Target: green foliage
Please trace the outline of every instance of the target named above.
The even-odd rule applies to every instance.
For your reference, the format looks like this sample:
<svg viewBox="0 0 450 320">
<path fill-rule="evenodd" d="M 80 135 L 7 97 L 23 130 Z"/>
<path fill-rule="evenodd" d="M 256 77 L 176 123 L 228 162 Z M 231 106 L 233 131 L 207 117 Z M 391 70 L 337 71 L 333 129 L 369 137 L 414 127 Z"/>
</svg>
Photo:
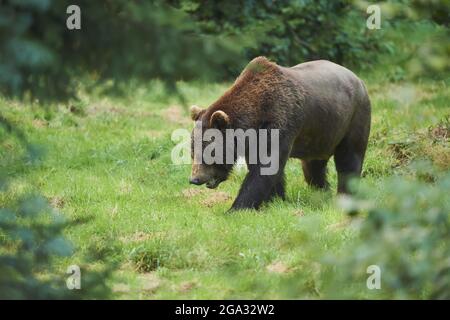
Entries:
<svg viewBox="0 0 450 320">
<path fill-rule="evenodd" d="M 19 299 L 30 298 L 37 299 L 54 298 L 62 295 L 58 287 L 63 288 L 64 282 L 48 269 L 49 262 L 56 256 L 68 256 L 73 252 L 70 244 L 59 235 L 65 225 L 54 215 L 49 222 L 41 216 L 48 210 L 46 203 L 41 197 L 29 197 L 18 201 L 16 210 L 2 208 L 0 212 L 0 235 L 1 239 L 0 260 L 0 298 L 5 299 Z"/>
<path fill-rule="evenodd" d="M 86 298 L 104 298 L 108 296 L 109 290 L 105 283 L 109 273 L 106 269 L 102 271 L 95 271 L 89 270 L 87 265 L 80 266 L 82 270 L 81 279 L 81 289 L 71 291 L 66 286 L 66 279 L 69 275 L 65 273 L 66 270 L 55 267 L 55 263 L 62 257 L 69 257 L 73 255 L 74 248 L 70 242 L 64 238 L 63 233 L 66 228 L 71 225 L 58 213 L 53 209 L 43 197 L 34 195 L 21 198 L 9 208 L 4 207 L 0 208 L 0 299 L 63 299 Z"/>
<path fill-rule="evenodd" d="M 234 77 L 248 61 L 256 56 L 265 55 L 283 65 L 292 65 L 312 59 L 328 59 L 352 68 L 372 68 L 381 56 L 387 53 L 390 60 L 399 56 L 408 60 L 401 52 L 417 53 L 408 66 L 399 65 L 408 69 L 403 73 L 430 74 L 448 69 L 448 29 L 444 17 L 448 17 L 446 5 L 438 1 L 426 5 L 421 1 L 395 1 L 382 4 L 382 30 L 368 30 L 366 24 L 368 2 L 351 0 L 325 1 L 300 0 L 260 1 L 249 0 L 227 1 L 173 0 L 166 4 L 160 1 L 146 1 L 106 0 L 101 2 L 84 0 L 71 1 L 41 0 L 6 0 L 1 3 L 0 25 L 0 92 L 4 94 L 49 99 L 65 98 L 77 91 L 77 80 L 86 79 L 93 85 L 114 79 L 112 92 L 117 93 L 122 84 L 132 79 L 143 81 L 159 78 L 172 88 L 177 80 L 208 79 L 222 79 Z M 408 33 L 414 34 L 416 28 L 410 21 L 428 19 L 439 24 L 440 32 L 426 41 L 419 39 L 417 47 L 403 49 L 395 35 L 406 33 L 397 28 L 410 27 Z M 81 30 L 68 30 L 66 26 L 66 8 L 74 3 L 81 8 Z"/>
<path fill-rule="evenodd" d="M 167 6 L 158 1 L 138 2 L 123 0 L 90 1 L 86 0 L 71 1 L 65 0 L 60 1 L 48 0 L 40 1 L 30 0 L 2 1 L 0 15 L 0 92 L 21 96 L 25 93 L 43 99 L 64 98 L 74 93 L 76 86 L 74 76 L 78 79 L 84 75 L 89 75 L 95 83 L 111 79 L 115 79 L 115 84 L 132 79 L 144 81 L 155 78 L 160 78 L 172 87 L 177 79 L 208 78 L 220 75 L 225 65 L 238 62 L 236 47 L 225 36 L 218 39 L 206 36 L 199 36 L 196 27 L 183 12 Z M 81 8 L 81 30 L 69 30 L 66 26 L 66 7 L 75 4 Z"/>
<path fill-rule="evenodd" d="M 448 1 L 435 0 L 431 1 L 415 0 L 397 0 L 377 3 L 381 10 L 381 28 L 383 35 L 379 40 L 384 52 L 377 52 L 378 59 L 372 62 L 377 62 L 378 67 L 372 68 L 391 81 L 414 80 L 425 77 L 439 80 L 448 78 L 448 74 L 450 70 L 450 61 L 448 57 L 450 53 L 450 30 L 448 26 L 448 19 L 450 12 L 450 6 Z M 366 7 L 370 4 L 365 1 L 358 1 L 358 6 L 362 8 Z"/>
<path fill-rule="evenodd" d="M 424 163 L 417 163 L 413 168 L 415 179 L 391 177 L 383 181 L 378 201 L 373 199 L 373 188 L 361 185 L 358 196 L 343 202 L 345 209 L 349 212 L 368 212 L 367 217 L 356 224 L 356 230 L 360 235 L 352 243 L 342 249 L 340 256 L 330 260 L 336 273 L 332 281 L 326 282 L 328 296 L 342 298 L 344 292 L 348 297 L 357 298 L 378 297 L 393 299 L 450 299 L 450 201 L 447 193 L 450 188 L 450 172 L 436 178 L 434 184 L 424 181 L 435 175 L 431 166 Z M 378 265 L 381 270 L 381 290 L 371 290 L 365 288 L 368 275 L 365 269 L 371 265 Z"/>
<path fill-rule="evenodd" d="M 328 59 L 344 65 L 361 67 L 373 62 L 378 54 L 383 51 L 378 42 L 383 32 L 366 29 L 366 11 L 356 7 L 352 0 L 326 1 L 292 0 L 272 1 L 268 0 L 262 1 L 245 0 L 239 1 L 220 1 L 181 0 L 175 2 L 184 10 L 196 19 L 204 32 L 208 34 L 244 35 L 248 39 L 252 40 L 241 44 L 245 50 L 248 59 L 261 55 L 268 56 L 283 65 L 294 65 L 304 61 L 316 59 Z"/>
</svg>

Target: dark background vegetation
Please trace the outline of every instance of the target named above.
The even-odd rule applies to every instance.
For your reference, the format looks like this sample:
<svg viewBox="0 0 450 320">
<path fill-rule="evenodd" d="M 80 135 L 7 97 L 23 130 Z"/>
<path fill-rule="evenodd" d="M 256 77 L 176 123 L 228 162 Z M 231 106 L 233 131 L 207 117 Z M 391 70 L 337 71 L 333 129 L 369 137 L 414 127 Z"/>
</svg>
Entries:
<svg viewBox="0 0 450 320">
<path fill-rule="evenodd" d="M 264 55 L 282 65 L 288 66 L 314 59 L 328 59 L 353 69 L 383 75 L 386 81 L 400 81 L 406 79 L 440 79 L 448 77 L 450 48 L 449 41 L 449 1 L 402 0 L 382 2 L 382 30 L 369 30 L 365 27 L 367 2 L 346 0 L 328 1 L 252 0 L 230 1 L 178 0 L 169 1 L 88 0 L 0 0 L 0 93 L 5 96 L 31 101 L 75 99 L 80 82 L 89 88 L 112 81 L 109 93 L 120 93 L 121 85 L 132 81 L 147 82 L 152 79 L 161 79 L 172 92 L 176 92 L 176 80 L 202 80 L 229 81 L 235 78 L 246 63 L 256 56 Z M 54 211 L 40 196 L 27 196 L 20 199 L 2 199 L 0 217 L 0 298 L 42 298 L 71 297 L 57 289 L 62 279 L 42 279 L 41 274 L 50 273 L 52 258 L 70 254 L 69 246 L 61 236 L 62 230 L 70 225 L 57 219 Z M 406 287 L 412 283 L 415 291 L 425 281 L 447 283 L 447 287 L 433 286 L 426 298 L 449 298 L 448 277 L 450 266 L 440 262 L 449 256 L 448 202 L 442 188 L 448 188 L 448 176 L 439 189 L 422 182 L 409 182 L 410 193 L 388 185 L 393 194 L 406 201 L 411 193 L 428 192 L 435 203 L 442 203 L 441 211 L 434 212 L 431 220 L 424 220 L 420 214 L 412 215 L 394 201 L 385 208 L 374 209 L 365 226 L 369 231 L 355 252 L 368 249 L 363 246 L 370 242 L 381 243 L 376 235 L 381 228 L 398 228 L 404 223 L 390 218 L 397 213 L 412 220 L 410 236 L 399 239 L 398 244 L 407 252 L 424 253 L 433 259 L 420 270 L 409 270 L 406 274 L 400 257 L 397 271 L 404 274 L 405 279 L 393 284 Z M 0 114 L 1 140 L 13 138 L 23 144 L 23 163 L 31 163 L 39 157 L 40 149 L 29 144 L 17 126 Z M 72 4 L 80 5 L 82 15 L 82 31 L 69 31 L 66 27 L 66 7 Z M 108 291 L 101 279 L 109 272 L 104 270 L 93 274 L 96 297 L 108 296 Z M 8 163 L 1 162 L 0 185 L 4 191 L 15 177 L 9 174 Z M 426 250 L 434 246 L 442 246 L 438 257 Z M 439 232 L 420 232 L 431 223 Z M 410 242 L 418 233 L 422 235 L 421 243 Z M 416 209 L 432 205 L 425 200 Z M 347 264 L 357 258 L 349 257 Z"/>
<path fill-rule="evenodd" d="M 0 88 L 3 93 L 17 95 L 29 94 L 42 99 L 64 98 L 74 93 L 74 80 L 88 74 L 96 83 L 113 78 L 117 83 L 134 79 L 144 81 L 158 77 L 172 85 L 177 79 L 189 80 L 208 77 L 218 80 L 232 80 L 247 62 L 256 56 L 265 55 L 282 65 L 293 65 L 311 59 L 328 59 L 352 68 L 361 69 L 375 67 L 383 54 L 388 53 L 397 55 L 402 48 L 396 46 L 395 39 L 380 41 L 387 29 L 412 27 L 414 23 L 426 21 L 442 27 L 441 40 L 429 39 L 429 53 L 445 59 L 449 49 L 440 42 L 448 38 L 448 3 L 444 1 L 393 1 L 384 3 L 382 29 L 378 31 L 364 28 L 367 15 L 365 10 L 368 3 L 349 0 L 325 1 L 290 1 L 286 0 L 238 1 L 202 1 L 198 0 L 168 1 L 140 1 L 110 0 L 100 1 L 2 0 L 1 4 L 0 21 Z M 66 27 L 66 8 L 71 4 L 79 5 L 82 12 L 82 31 L 69 31 Z M 438 61 L 427 68 L 432 72 L 445 67 L 445 61 Z M 414 50 L 407 53 L 415 56 Z"/>
</svg>

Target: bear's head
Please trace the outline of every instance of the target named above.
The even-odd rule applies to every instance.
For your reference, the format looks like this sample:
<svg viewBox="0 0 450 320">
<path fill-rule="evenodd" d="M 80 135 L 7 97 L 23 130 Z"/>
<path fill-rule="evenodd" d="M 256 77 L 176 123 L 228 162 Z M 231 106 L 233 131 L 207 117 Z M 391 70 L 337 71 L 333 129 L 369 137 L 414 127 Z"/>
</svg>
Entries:
<svg viewBox="0 0 450 320">
<path fill-rule="evenodd" d="M 218 110 L 211 113 L 207 109 L 202 109 L 197 106 L 191 106 L 191 118 L 195 121 L 195 125 L 192 131 L 191 138 L 191 149 L 192 167 L 190 181 L 191 184 L 200 185 L 205 184 L 208 188 L 212 189 L 216 188 L 219 184 L 227 179 L 232 169 L 235 159 L 227 162 L 226 156 L 227 150 L 227 145 L 225 130 L 231 126 L 231 122 L 229 116 L 224 111 Z M 212 154 L 215 159 L 206 159 L 208 154 Z M 216 150 L 222 150 L 222 152 L 215 154 Z"/>
</svg>

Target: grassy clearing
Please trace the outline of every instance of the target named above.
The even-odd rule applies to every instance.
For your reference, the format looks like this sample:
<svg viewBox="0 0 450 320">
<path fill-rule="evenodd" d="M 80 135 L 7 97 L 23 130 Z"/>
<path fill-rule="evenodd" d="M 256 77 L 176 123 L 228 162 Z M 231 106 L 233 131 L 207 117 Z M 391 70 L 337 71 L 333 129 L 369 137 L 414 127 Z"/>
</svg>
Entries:
<svg viewBox="0 0 450 320">
<path fill-rule="evenodd" d="M 120 266 L 110 283 L 116 298 L 315 298 L 321 296 L 319 266 L 318 261 L 328 253 L 337 253 L 354 235 L 348 224 L 348 217 L 337 207 L 335 194 L 336 176 L 333 163 L 329 163 L 329 179 L 333 189 L 327 193 L 314 191 L 307 187 L 303 179 L 299 161 L 290 160 L 287 169 L 287 201 L 275 201 L 258 212 L 243 212 L 230 215 L 226 214 L 245 174 L 244 170 L 236 170 L 230 179 L 214 191 L 201 187 L 193 188 L 188 185 L 190 167 L 171 165 L 170 154 L 174 144 L 170 138 L 172 131 L 178 128 L 190 129 L 192 125 L 186 111 L 175 97 L 165 97 L 160 83 L 154 83 L 145 88 L 129 88 L 129 96 L 118 98 L 104 98 L 99 92 L 83 93 L 80 101 L 74 104 L 40 107 L 33 103 L 29 104 L 0 100 L 1 113 L 24 129 L 30 141 L 46 146 L 46 154 L 37 166 L 16 164 L 12 151 L 19 146 L 13 141 L 5 139 L 1 148 L 2 166 L 9 165 L 9 174 L 17 176 L 9 191 L 0 195 L 0 201 L 4 203 L 18 195 L 38 189 L 69 219 L 90 220 L 69 230 L 68 236 L 79 249 L 76 255 L 59 263 L 62 273 L 69 264 L 75 264 L 90 247 L 106 253 L 110 260 L 98 264 L 118 262 Z M 443 170 L 449 170 L 450 150 L 448 143 L 450 82 L 384 83 L 369 80 L 368 85 L 373 106 L 372 132 L 363 174 L 365 180 L 373 186 L 375 200 L 384 201 L 377 194 L 379 178 L 403 172 L 405 165 L 413 159 L 426 157 Z M 189 103 L 206 106 L 215 100 L 226 88 L 225 84 L 183 84 L 179 87 Z M 291 281 L 296 278 L 298 290 L 292 291 Z M 312 241 L 319 250 L 307 250 Z"/>
</svg>

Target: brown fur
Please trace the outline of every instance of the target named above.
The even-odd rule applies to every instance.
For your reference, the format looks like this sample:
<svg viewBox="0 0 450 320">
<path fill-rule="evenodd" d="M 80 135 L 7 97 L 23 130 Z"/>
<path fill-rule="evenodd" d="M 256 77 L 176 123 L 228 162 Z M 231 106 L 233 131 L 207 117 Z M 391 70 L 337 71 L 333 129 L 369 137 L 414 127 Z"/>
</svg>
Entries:
<svg viewBox="0 0 450 320">
<path fill-rule="evenodd" d="M 250 208 L 257 208 L 264 202 L 269 200 L 274 196 L 284 197 L 284 166 L 288 157 L 298 158 L 302 160 L 302 166 L 306 180 L 310 185 L 325 189 L 328 185 L 326 178 L 326 166 L 330 157 L 334 155 L 338 178 L 338 192 L 347 192 L 347 179 L 353 175 L 360 176 L 370 128 L 370 102 L 363 82 L 348 69 L 330 62 L 322 60 L 304 63 L 290 68 L 279 66 L 263 57 L 258 57 L 251 61 L 234 83 L 218 100 L 205 110 L 192 109 L 192 119 L 200 120 L 199 125 L 204 129 L 213 127 L 223 130 L 227 128 L 240 129 L 278 129 L 280 133 L 280 172 L 273 176 L 262 176 L 258 174 L 260 165 L 249 165 L 249 172 L 233 205 L 233 209 Z M 215 187 L 228 176 L 231 167 L 217 164 L 207 166 L 203 165 L 196 165 L 195 171 L 201 173 L 202 179 L 191 179 L 191 183 L 200 184 L 210 181 L 210 186 Z"/>
<path fill-rule="evenodd" d="M 282 73 L 276 64 L 263 57 L 257 57 L 251 61 L 234 83 L 219 99 L 206 110 L 205 117 L 208 118 L 216 111 L 221 110 L 227 113 L 231 121 L 239 128 L 245 129 L 258 127 L 259 122 L 273 120 L 274 114 L 274 110 L 265 110 L 263 106 L 283 93 L 279 86 L 286 82 L 287 80 Z"/>
</svg>

